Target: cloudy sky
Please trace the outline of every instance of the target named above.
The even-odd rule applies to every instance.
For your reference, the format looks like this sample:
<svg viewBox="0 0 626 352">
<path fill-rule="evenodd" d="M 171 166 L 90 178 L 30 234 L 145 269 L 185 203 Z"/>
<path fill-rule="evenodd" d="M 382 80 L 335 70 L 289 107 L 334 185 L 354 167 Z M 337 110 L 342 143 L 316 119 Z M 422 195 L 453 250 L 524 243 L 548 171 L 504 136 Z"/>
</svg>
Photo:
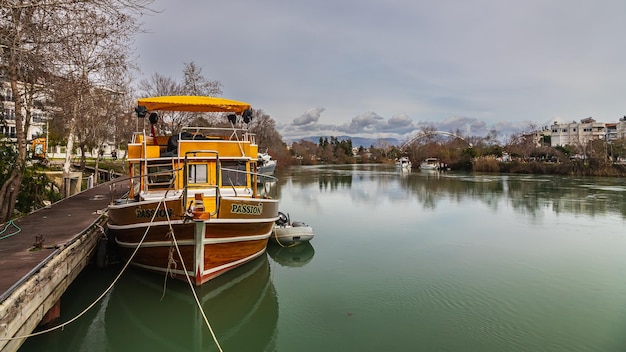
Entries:
<svg viewBox="0 0 626 352">
<path fill-rule="evenodd" d="M 460 130 L 471 135 L 483 135 L 492 129 L 508 134 L 533 122 L 541 126 L 556 120 L 573 121 L 592 116 L 599 122 L 614 122 L 626 114 L 626 2 L 622 0 L 511 0 L 262 0 L 155 0 L 153 7 L 161 12 L 144 18 L 145 34 L 138 35 L 135 43 L 141 72 L 146 78 L 156 72 L 180 80 L 184 63 L 195 62 L 207 79 L 221 81 L 225 98 L 245 101 L 269 114 L 277 123 L 278 130 L 287 139 L 318 135 L 408 138 L 423 126 L 431 126 L 444 131 Z"/>
</svg>

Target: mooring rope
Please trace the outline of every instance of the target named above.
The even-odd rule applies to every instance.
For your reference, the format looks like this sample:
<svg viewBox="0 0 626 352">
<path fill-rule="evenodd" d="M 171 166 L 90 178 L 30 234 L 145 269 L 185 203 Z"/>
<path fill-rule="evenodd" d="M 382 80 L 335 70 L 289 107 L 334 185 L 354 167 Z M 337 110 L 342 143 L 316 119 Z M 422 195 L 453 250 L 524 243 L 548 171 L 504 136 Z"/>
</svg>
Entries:
<svg viewBox="0 0 626 352">
<path fill-rule="evenodd" d="M 279 239 L 277 234 L 276 227 L 278 225 L 274 225 L 273 232 L 274 232 L 274 236 L 276 241 L 281 247 L 285 248 L 289 248 L 294 246 L 298 244 L 296 243 L 292 243 L 291 245 L 287 245 L 287 246 L 282 244 Z"/>
<path fill-rule="evenodd" d="M 164 280 L 163 285 L 163 290 L 161 300 L 165 297 L 167 286 L 167 281 L 168 275 L 174 277 L 174 272 L 170 269 L 176 270 L 177 266 L 176 260 L 174 258 L 174 243 L 172 238 L 174 232 L 172 227 L 170 223 L 170 228 L 167 235 L 170 239 L 170 247 L 168 251 L 168 263 L 165 272 Z M 168 217 L 170 215 L 165 215 Z M 168 221 L 169 224 L 169 218 Z"/>
<path fill-rule="evenodd" d="M 61 329 L 74 322 L 85 314 L 109 293 L 119 280 L 130 264 L 132 260 L 145 240 L 162 203 L 166 210 L 165 195 L 159 202 L 151 219 L 140 241 L 127 261 L 120 272 L 106 290 L 81 312 L 71 319 L 54 327 L 25 335 L 17 336 L 6 338 L 0 337 L 0 341 L 9 341 L 19 339 L 27 339 L 27 338 L 41 335 Z M 181 254 L 171 222 L 168 211 L 165 211 L 169 226 L 173 244 L 180 259 L 189 285 L 197 305 L 219 351 L 223 352 L 220 344 L 204 311 L 197 295 Z M 14 223 L 13 225 L 19 229 Z M 0 234 L 7 230 L 5 229 Z"/>
<path fill-rule="evenodd" d="M 203 309 L 196 292 L 190 277 L 183 260 L 182 259 L 182 255 L 180 252 L 180 250 L 174 234 L 173 233 L 174 242 L 177 252 L 182 263 L 183 269 L 186 274 L 187 280 L 197 305 L 209 330 L 216 345 L 219 351 L 224 352 L 223 351 L 208 319 Z"/>
<path fill-rule="evenodd" d="M 168 213 L 166 212 L 167 221 L 169 225 L 170 231 L 168 234 L 171 235 L 172 241 L 181 262 L 182 268 L 184 272 L 191 291 L 193 295 L 198 308 L 203 318 L 206 325 L 209 330 L 214 341 L 219 351 L 223 352 L 222 348 L 206 315 L 200 302 L 188 272 L 177 242 L 175 232 L 171 224 L 170 218 Z M 169 260 L 170 260 L 176 264 L 171 256 L 171 251 Z M 169 270 L 170 266 L 170 262 L 168 260 L 168 266 L 167 270 Z M 167 281 L 167 271 L 164 280 Z M 166 286 L 164 281 L 164 291 Z"/>
<path fill-rule="evenodd" d="M 4 236 L 0 237 L 0 240 L 10 237 L 17 234 L 21 232 L 21 228 L 15 224 L 13 220 L 9 220 L 2 231 L 0 231 L 0 235 L 3 235 L 7 230 L 10 225 L 11 225 L 17 229 L 18 230 L 14 232 Z"/>
<path fill-rule="evenodd" d="M 109 293 L 114 286 L 128 267 L 144 241 L 158 212 L 158 209 L 162 203 L 165 209 L 165 196 L 159 202 L 148 226 L 139 243 L 120 272 L 113 281 L 102 294 L 98 297 L 86 308 L 73 318 L 63 323 L 51 328 L 32 333 L 26 335 L 16 336 L 8 338 L 4 338 L 0 337 L 0 341 L 9 341 L 19 339 L 25 339 L 30 337 L 42 335 L 59 329 L 62 329 L 66 326 L 74 322 L 85 314 L 99 302 L 105 295 Z"/>
</svg>

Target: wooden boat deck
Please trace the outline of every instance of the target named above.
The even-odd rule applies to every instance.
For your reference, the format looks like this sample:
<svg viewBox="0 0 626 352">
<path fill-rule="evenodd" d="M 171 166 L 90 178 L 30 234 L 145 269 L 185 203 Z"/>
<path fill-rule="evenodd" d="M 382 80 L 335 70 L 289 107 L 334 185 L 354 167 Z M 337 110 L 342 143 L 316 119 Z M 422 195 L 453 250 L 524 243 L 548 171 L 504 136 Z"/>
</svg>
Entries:
<svg viewBox="0 0 626 352">
<path fill-rule="evenodd" d="M 22 230 L 9 237 L 0 240 L 0 267 L 2 271 L 0 278 L 0 301 L 4 300 L 9 292 L 31 273 L 46 263 L 48 257 L 55 252 L 55 249 L 70 243 L 101 217 L 102 211 L 106 209 L 112 198 L 110 183 L 104 183 L 29 214 L 13 221 Z M 37 235 L 43 236 L 43 250 L 33 250 Z M 10 224 L 0 238 L 18 230 Z M 124 190 L 118 184 L 115 198 L 119 197 Z"/>
</svg>

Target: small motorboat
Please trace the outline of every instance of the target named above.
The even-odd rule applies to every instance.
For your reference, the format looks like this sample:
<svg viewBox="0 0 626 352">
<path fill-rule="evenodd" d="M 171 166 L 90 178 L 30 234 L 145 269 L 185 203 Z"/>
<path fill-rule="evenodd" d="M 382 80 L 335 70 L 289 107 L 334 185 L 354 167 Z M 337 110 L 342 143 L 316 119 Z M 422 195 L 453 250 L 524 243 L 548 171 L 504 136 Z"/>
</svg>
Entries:
<svg viewBox="0 0 626 352">
<path fill-rule="evenodd" d="M 397 165 L 404 171 L 410 171 L 412 167 L 412 164 L 409 158 L 410 157 L 404 156 L 400 158 L 399 158 L 397 162 Z"/>
<path fill-rule="evenodd" d="M 274 229 L 273 233 L 270 237 L 270 241 L 284 247 L 294 246 L 299 244 L 309 242 L 314 236 L 312 227 L 301 221 L 297 221 L 291 222 L 289 216 L 279 211 L 279 219 L 275 221 Z"/>
<path fill-rule="evenodd" d="M 439 170 L 440 168 L 440 164 L 438 159 L 436 158 L 426 158 L 420 165 L 420 170 L 428 171 L 429 170 Z"/>
<path fill-rule="evenodd" d="M 263 150 L 258 152 L 257 173 L 261 175 L 268 176 L 273 176 L 277 163 L 277 161 L 273 159 L 271 155 L 268 154 L 268 147 Z"/>
</svg>

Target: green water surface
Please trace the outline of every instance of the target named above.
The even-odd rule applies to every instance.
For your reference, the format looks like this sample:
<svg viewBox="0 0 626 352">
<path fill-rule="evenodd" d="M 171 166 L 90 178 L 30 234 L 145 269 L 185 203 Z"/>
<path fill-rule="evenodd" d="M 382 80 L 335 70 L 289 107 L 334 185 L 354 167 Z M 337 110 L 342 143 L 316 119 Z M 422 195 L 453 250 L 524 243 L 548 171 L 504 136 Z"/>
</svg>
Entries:
<svg viewBox="0 0 626 352">
<path fill-rule="evenodd" d="M 286 249 L 270 244 L 267 255 L 195 290 L 223 351 L 597 351 L 626 351 L 626 180 L 607 178 L 577 178 L 530 175 L 485 175 L 450 173 L 403 172 L 392 166 L 370 165 L 296 167 L 282 172 L 278 186 L 282 211 L 313 226 L 316 236 L 309 244 Z M 186 283 L 135 270 L 125 272 L 112 291 L 82 318 L 62 330 L 28 339 L 19 351 L 218 351 L 216 344 Z M 71 319 L 103 291 L 119 271 L 119 265 L 105 270 L 89 267 L 61 300 L 62 320 Z"/>
</svg>

